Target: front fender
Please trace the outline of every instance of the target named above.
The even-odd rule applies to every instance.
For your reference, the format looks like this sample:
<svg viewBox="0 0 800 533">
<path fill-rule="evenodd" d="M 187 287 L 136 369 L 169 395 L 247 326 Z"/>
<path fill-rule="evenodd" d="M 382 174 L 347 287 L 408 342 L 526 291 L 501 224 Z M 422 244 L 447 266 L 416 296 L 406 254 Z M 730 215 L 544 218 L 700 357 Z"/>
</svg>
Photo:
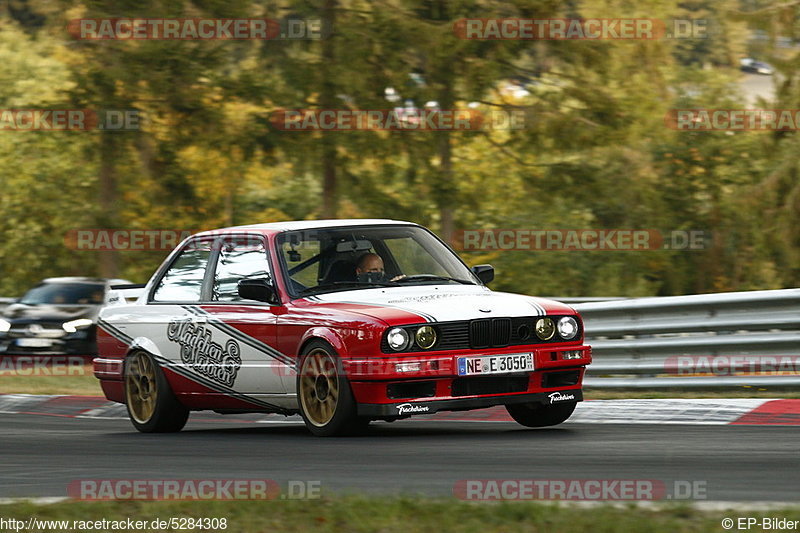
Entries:
<svg viewBox="0 0 800 533">
<path fill-rule="evenodd" d="M 314 339 L 321 339 L 329 343 L 340 356 L 347 356 L 348 352 L 343 338 L 339 332 L 332 328 L 326 327 L 314 327 L 306 331 L 300 340 L 296 352 L 297 355 L 301 354 L 303 349 L 308 342 Z"/>
</svg>

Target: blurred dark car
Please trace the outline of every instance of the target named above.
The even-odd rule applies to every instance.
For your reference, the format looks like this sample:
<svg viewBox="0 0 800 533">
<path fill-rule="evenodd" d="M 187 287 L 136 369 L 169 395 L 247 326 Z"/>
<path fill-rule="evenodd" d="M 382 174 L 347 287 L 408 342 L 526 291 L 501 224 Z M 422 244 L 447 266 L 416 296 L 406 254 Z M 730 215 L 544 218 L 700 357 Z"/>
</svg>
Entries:
<svg viewBox="0 0 800 533">
<path fill-rule="evenodd" d="M 747 72 L 764 75 L 774 75 L 774 68 L 769 64 L 765 62 L 756 60 L 749 58 L 745 58 L 740 61 L 740 67 L 742 71 Z"/>
<path fill-rule="evenodd" d="M 0 355 L 78 355 L 91 357 L 97 354 L 96 333 L 97 316 L 100 310 L 108 301 L 110 287 L 132 284 L 128 280 L 82 277 L 47 278 L 31 289 L 24 295 L 0 311 Z"/>
<path fill-rule="evenodd" d="M 13 303 L 14 303 L 15 299 L 11 298 L 0 297 L 0 312 L 7 307 Z"/>
</svg>

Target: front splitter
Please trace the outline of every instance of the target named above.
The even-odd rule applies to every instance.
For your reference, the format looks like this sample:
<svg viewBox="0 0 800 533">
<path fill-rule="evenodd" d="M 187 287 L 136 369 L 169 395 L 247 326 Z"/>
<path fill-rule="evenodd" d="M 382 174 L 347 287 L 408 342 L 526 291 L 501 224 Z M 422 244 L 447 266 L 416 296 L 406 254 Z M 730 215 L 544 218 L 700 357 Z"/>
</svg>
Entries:
<svg viewBox="0 0 800 533">
<path fill-rule="evenodd" d="M 454 411 L 484 408 L 499 405 L 505 405 L 525 403 L 538 403 L 544 405 L 553 405 L 583 401 L 582 389 L 565 389 L 565 390 L 509 395 L 476 397 L 426 401 L 418 400 L 385 404 L 358 404 L 357 414 L 360 416 L 382 418 L 390 417 L 392 418 L 435 413 L 441 411 Z"/>
</svg>

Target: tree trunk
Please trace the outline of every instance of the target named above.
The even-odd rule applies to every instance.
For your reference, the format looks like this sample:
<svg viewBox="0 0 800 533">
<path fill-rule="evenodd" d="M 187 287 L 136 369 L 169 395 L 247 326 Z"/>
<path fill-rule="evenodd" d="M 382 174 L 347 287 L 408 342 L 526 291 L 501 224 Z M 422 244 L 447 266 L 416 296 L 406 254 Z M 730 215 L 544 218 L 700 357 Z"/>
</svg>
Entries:
<svg viewBox="0 0 800 533">
<path fill-rule="evenodd" d="M 337 0 L 325 0 L 322 9 L 322 27 L 328 30 L 321 43 L 322 51 L 322 62 L 321 67 L 322 79 L 320 99 L 322 109 L 331 109 L 335 107 L 336 87 L 332 70 L 335 64 L 336 56 L 334 37 L 335 32 Z M 322 133 L 321 161 L 323 184 L 323 195 L 322 218 L 336 218 L 338 211 L 337 169 L 335 136 L 328 133 Z"/>
<path fill-rule="evenodd" d="M 117 200 L 117 187 L 115 171 L 115 164 L 117 153 L 117 140 L 114 132 L 102 131 L 99 134 L 100 138 L 99 201 L 100 212 L 98 219 L 98 229 L 105 230 L 118 229 Z M 100 276 L 108 278 L 119 277 L 119 261 L 118 250 L 99 251 L 99 263 L 98 268 Z"/>
<path fill-rule="evenodd" d="M 436 201 L 439 212 L 441 237 L 445 242 L 452 243 L 454 231 L 453 207 L 455 203 L 456 189 L 453 177 L 452 160 L 452 149 L 451 132 L 447 130 L 438 132 L 439 169 L 438 182 L 435 187 L 436 195 Z M 445 111 L 454 109 L 455 102 L 453 84 L 454 73 L 450 67 L 442 69 L 442 85 L 438 101 L 441 110 Z"/>
<path fill-rule="evenodd" d="M 453 176 L 451 156 L 452 152 L 450 133 L 446 131 L 441 134 L 439 141 L 440 169 L 440 186 L 438 202 L 442 238 L 445 242 L 452 243 L 454 231 L 453 210 Z"/>
</svg>

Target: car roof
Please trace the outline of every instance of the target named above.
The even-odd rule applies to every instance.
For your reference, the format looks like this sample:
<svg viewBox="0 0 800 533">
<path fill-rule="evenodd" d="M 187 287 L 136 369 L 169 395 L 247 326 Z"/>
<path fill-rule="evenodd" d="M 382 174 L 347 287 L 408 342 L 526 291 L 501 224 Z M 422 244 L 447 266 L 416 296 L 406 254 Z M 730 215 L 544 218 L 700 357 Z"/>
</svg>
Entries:
<svg viewBox="0 0 800 533">
<path fill-rule="evenodd" d="M 199 233 L 198 235 L 213 234 L 232 231 L 243 230 L 256 231 L 268 233 L 275 233 L 287 231 L 307 230 L 325 228 L 356 226 L 383 225 L 417 225 L 411 222 L 387 219 L 326 219 L 322 220 L 289 221 L 237 226 L 208 231 Z"/>
</svg>

